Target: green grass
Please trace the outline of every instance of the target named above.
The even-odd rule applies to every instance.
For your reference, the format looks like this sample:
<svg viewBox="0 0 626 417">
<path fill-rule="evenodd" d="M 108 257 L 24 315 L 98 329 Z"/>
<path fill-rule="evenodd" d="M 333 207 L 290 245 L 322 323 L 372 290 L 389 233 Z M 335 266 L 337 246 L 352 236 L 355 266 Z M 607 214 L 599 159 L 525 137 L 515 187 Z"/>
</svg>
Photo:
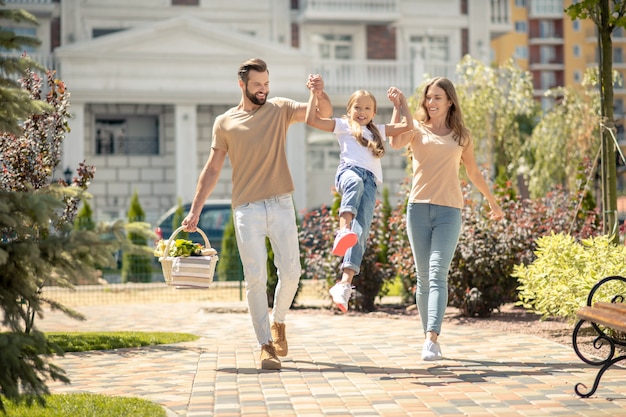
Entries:
<svg viewBox="0 0 626 417">
<path fill-rule="evenodd" d="M 129 417 L 162 417 L 166 416 L 164 409 L 159 405 L 143 399 L 126 397 L 113 397 L 104 395 L 80 393 L 76 394 L 50 395 L 44 397 L 47 406 L 42 406 L 36 401 L 29 406 L 26 402 L 14 403 L 2 397 L 2 401 L 8 413 L 4 414 L 0 411 L 0 417 Z M 200 336 L 184 333 L 154 332 L 45 332 L 48 342 L 55 344 L 65 352 L 79 352 L 128 348 L 177 343 L 197 340 Z"/>
<path fill-rule="evenodd" d="M 81 352 L 95 350 L 104 350 L 139 347 L 146 346 L 177 343 L 198 340 L 199 336 L 183 333 L 155 332 L 47 332 L 46 337 L 48 341 L 57 345 L 65 352 Z"/>
<path fill-rule="evenodd" d="M 13 417 L 127 417 L 166 417 L 166 411 L 159 405 L 143 399 L 126 397 L 113 397 L 97 394 L 78 393 L 76 394 L 65 394 L 45 396 L 46 407 L 42 406 L 35 402 L 29 406 L 23 402 L 16 404 L 3 398 L 2 400 L 6 410 L 6 415 L 0 412 L 0 416 Z"/>
</svg>

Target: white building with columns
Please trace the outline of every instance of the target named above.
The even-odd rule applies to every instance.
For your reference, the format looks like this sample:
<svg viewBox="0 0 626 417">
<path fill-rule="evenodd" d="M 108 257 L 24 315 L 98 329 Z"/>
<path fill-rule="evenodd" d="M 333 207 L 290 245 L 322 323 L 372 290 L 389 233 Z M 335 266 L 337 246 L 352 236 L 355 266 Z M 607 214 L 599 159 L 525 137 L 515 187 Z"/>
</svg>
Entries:
<svg viewBox="0 0 626 417">
<path fill-rule="evenodd" d="M 373 0 L 236 0 L 6 0 L 7 7 L 30 10 L 40 21 L 38 28 L 16 23 L 15 28 L 43 40 L 40 48 L 26 52 L 55 70 L 71 92 L 71 131 L 64 142 L 63 159 L 58 175 L 68 167 L 73 170 L 83 161 L 96 167 L 96 175 L 89 189 L 97 221 L 124 217 L 132 194 L 136 192 L 150 222 L 181 199 L 189 202 L 194 195 L 197 178 L 210 152 L 213 121 L 217 115 L 238 104 L 240 97 L 236 72 L 240 63 L 251 57 L 262 57 L 269 65 L 271 96 L 282 96 L 305 102 L 309 96 L 305 86 L 308 73 L 322 73 L 337 116 L 343 115 L 349 93 L 362 87 L 375 93 L 378 101 L 377 123 L 387 122 L 392 109 L 384 91 L 393 84 L 411 95 L 428 74 L 455 77 L 454 66 L 466 53 L 488 62 L 490 40 L 511 29 L 508 14 L 509 0 Z M 338 162 L 338 148 L 334 136 L 296 123 L 288 132 L 288 157 L 296 187 L 294 197 L 299 211 L 331 203 L 334 171 Z M 406 159 L 401 152 L 389 150 L 383 160 L 385 182 L 393 199 L 405 174 Z M 211 198 L 221 199 L 230 197 L 231 167 L 227 161 Z"/>
</svg>

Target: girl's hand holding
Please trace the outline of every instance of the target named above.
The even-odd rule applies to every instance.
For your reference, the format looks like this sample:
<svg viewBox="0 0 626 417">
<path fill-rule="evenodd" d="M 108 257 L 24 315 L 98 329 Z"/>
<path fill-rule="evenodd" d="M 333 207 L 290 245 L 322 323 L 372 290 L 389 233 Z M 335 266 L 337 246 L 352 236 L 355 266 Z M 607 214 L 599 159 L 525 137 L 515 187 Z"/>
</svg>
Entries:
<svg viewBox="0 0 626 417">
<path fill-rule="evenodd" d="M 489 214 L 490 219 L 495 220 L 501 220 L 504 216 L 504 214 L 500 206 L 496 203 L 490 205 L 491 210 Z"/>
<path fill-rule="evenodd" d="M 388 90 L 388 96 L 389 100 L 393 103 L 395 107 L 400 107 L 401 105 L 401 100 L 403 96 L 403 92 L 395 87 L 390 87 Z"/>
</svg>

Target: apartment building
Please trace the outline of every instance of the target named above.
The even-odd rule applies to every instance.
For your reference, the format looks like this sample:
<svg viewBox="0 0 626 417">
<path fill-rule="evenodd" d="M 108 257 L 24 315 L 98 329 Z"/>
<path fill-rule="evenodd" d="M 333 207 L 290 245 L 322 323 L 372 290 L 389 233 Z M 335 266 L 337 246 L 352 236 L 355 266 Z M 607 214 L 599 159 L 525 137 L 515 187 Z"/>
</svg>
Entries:
<svg viewBox="0 0 626 417">
<path fill-rule="evenodd" d="M 491 41 L 513 30 L 509 0 L 243 0 L 6 0 L 6 7 L 27 9 L 41 21 L 37 28 L 17 23 L 13 29 L 42 39 L 41 47 L 26 52 L 56 71 L 71 92 L 71 128 L 64 145 L 62 165 L 57 175 L 83 161 L 96 167 L 96 176 L 90 187 L 94 212 L 99 221 L 124 217 L 131 195 L 136 191 L 150 222 L 180 199 L 187 202 L 193 198 L 197 177 L 209 154 L 214 117 L 237 104 L 240 98 L 236 74 L 239 63 L 255 55 L 268 61 L 272 95 L 306 101 L 309 96 L 304 84 L 309 73 L 322 73 L 337 116 L 343 115 L 349 93 L 362 87 L 370 90 L 378 97 L 378 122 L 387 121 L 392 109 L 384 91 L 394 84 L 410 95 L 427 75 L 444 75 L 454 79 L 456 63 L 466 54 L 489 63 Z M 291 126 L 288 137 L 288 158 L 296 185 L 295 200 L 299 210 L 330 204 L 334 172 L 338 162 L 338 148 L 334 136 L 298 124 Z M 383 161 L 385 181 L 393 200 L 405 174 L 406 159 L 400 151 L 389 150 Z M 212 198 L 229 198 L 231 170 L 227 161 Z"/>
<path fill-rule="evenodd" d="M 599 57 L 597 31 L 595 24 L 589 19 L 572 21 L 563 11 L 574 2 L 571 0 L 510 0 L 510 14 L 513 31 L 492 41 L 493 61 L 501 63 L 513 57 L 518 65 L 532 73 L 534 85 L 534 94 L 537 100 L 541 102 L 544 109 L 550 108 L 553 103 L 542 95 L 546 90 L 559 86 L 580 86 L 585 70 L 589 68 L 597 68 L 599 64 Z M 613 48 L 613 67 L 620 75 L 622 82 L 626 77 L 626 36 L 623 28 L 619 28 L 612 34 Z M 622 148 L 626 150 L 626 140 L 624 130 L 626 85 L 614 84 L 614 117 L 617 124 L 619 141 Z"/>
</svg>

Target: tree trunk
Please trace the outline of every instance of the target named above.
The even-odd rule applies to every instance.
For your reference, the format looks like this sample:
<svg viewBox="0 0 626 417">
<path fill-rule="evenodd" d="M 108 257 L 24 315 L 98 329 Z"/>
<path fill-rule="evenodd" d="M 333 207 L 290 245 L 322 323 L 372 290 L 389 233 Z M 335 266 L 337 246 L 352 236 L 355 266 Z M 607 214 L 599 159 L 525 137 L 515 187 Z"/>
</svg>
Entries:
<svg viewBox="0 0 626 417">
<path fill-rule="evenodd" d="M 614 129 L 613 111 L 612 46 L 611 32 L 612 28 L 609 24 L 610 11 L 609 6 L 609 0 L 601 0 L 599 5 L 600 9 L 600 23 L 598 27 L 599 47 L 600 56 L 599 62 L 601 105 L 601 114 L 604 127 L 601 128 L 602 152 L 602 177 L 603 205 L 604 233 L 612 234 L 614 243 L 619 243 L 617 208 L 616 173 L 616 155 L 615 150 L 616 144 L 610 131 Z"/>
</svg>

